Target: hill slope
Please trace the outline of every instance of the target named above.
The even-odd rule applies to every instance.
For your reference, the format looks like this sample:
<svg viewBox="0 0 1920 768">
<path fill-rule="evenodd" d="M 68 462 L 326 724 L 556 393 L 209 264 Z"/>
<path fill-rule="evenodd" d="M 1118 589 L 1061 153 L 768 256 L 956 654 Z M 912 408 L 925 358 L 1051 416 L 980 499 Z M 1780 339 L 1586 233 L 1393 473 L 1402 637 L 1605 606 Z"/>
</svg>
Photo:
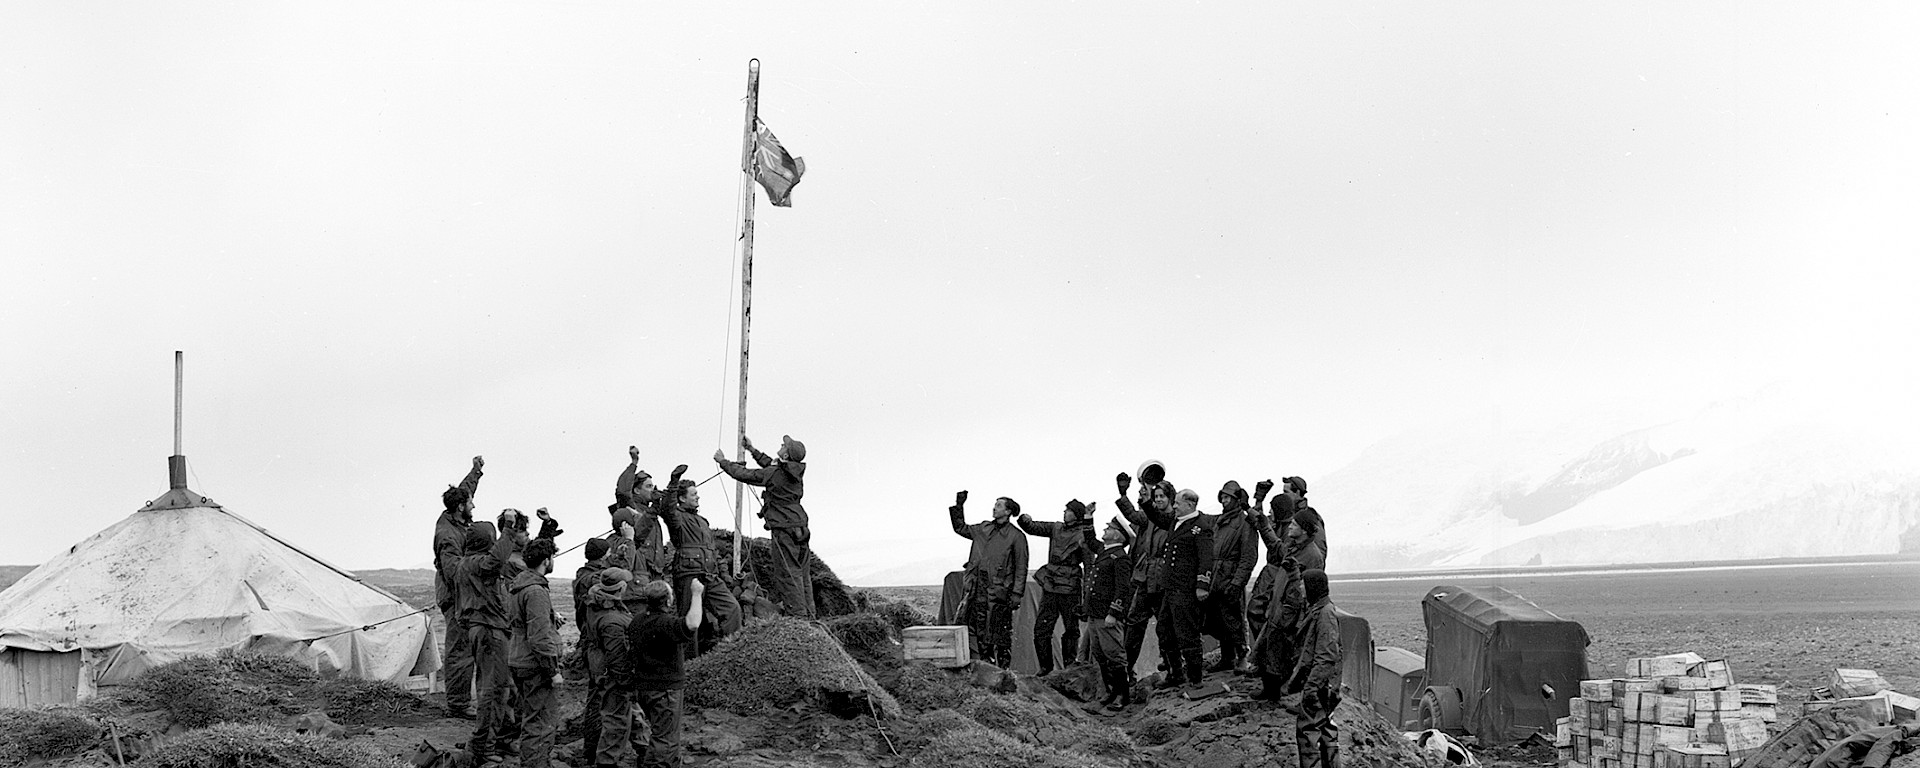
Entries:
<svg viewBox="0 0 1920 768">
<path fill-rule="evenodd" d="M 1781 385 L 1717 404 L 1683 419 L 1654 425 L 1586 414 L 1547 426 L 1460 425 L 1386 440 L 1313 486 L 1312 501 L 1328 517 L 1334 553 L 1343 571 L 1477 565 L 1616 563 L 1825 556 L 1898 552 L 1920 526 L 1920 450 L 1909 420 L 1850 401 L 1842 408 L 1803 387 Z"/>
</svg>

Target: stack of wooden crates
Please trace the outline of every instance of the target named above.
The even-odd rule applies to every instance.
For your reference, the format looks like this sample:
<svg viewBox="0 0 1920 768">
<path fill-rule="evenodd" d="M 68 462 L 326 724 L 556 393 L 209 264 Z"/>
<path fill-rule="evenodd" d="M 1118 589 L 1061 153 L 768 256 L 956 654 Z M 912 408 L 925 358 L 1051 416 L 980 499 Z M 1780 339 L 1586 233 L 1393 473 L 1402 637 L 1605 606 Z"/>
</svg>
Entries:
<svg viewBox="0 0 1920 768">
<path fill-rule="evenodd" d="M 1774 685 L 1736 684 L 1725 660 L 1708 660 L 1691 653 L 1629 659 L 1625 667 L 1629 677 L 1583 681 L 1579 698 L 1570 701 L 1569 716 L 1558 721 L 1557 738 L 1561 764 L 1573 768 L 1732 768 L 1763 745 L 1770 736 L 1766 725 L 1777 720 L 1778 692 Z"/>
</svg>

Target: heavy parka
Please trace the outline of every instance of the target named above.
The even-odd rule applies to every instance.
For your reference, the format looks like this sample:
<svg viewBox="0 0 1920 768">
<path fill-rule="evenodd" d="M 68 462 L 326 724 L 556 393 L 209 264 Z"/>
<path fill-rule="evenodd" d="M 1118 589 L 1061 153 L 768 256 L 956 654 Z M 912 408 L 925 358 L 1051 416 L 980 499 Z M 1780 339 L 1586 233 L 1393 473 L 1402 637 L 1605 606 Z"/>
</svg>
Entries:
<svg viewBox="0 0 1920 768">
<path fill-rule="evenodd" d="M 437 517 L 433 538 L 433 560 L 436 577 L 436 605 L 444 616 L 450 614 L 454 608 L 458 590 L 452 574 L 452 566 L 463 553 L 463 547 L 468 521 L 457 517 L 453 511 L 445 510 Z M 470 500 L 477 491 L 477 487 L 483 473 L 482 469 L 474 467 L 457 486 L 467 493 Z"/>
<path fill-rule="evenodd" d="M 1091 559 L 1092 553 L 1088 545 L 1088 535 L 1092 530 L 1092 520 L 1085 518 L 1076 519 L 1073 523 L 1036 521 L 1026 514 L 1017 517 L 1017 524 L 1025 534 L 1047 538 L 1049 542 L 1046 563 L 1034 572 L 1034 581 L 1044 592 L 1056 594 L 1078 594 L 1082 591 L 1084 564 Z"/>
<path fill-rule="evenodd" d="M 747 484 L 763 487 L 767 490 L 762 494 L 763 506 L 759 513 L 767 529 L 794 528 L 806 528 L 809 524 L 808 514 L 801 503 L 804 493 L 805 456 L 792 456 L 787 460 L 778 460 L 757 449 L 752 449 L 751 454 L 760 467 L 752 470 L 740 463 L 729 460 L 721 460 L 718 465 L 728 476 Z"/>
<path fill-rule="evenodd" d="M 1027 579 L 1028 547 L 1025 535 L 1010 520 L 1004 523 L 989 521 L 969 525 L 965 522 L 963 507 L 956 505 L 949 508 L 952 527 L 956 534 L 971 541 L 971 547 L 964 569 L 968 577 L 969 593 L 995 601 L 1008 600 L 1016 603 L 1023 598 Z"/>
<path fill-rule="evenodd" d="M 519 669 L 555 670 L 559 666 L 560 640 L 557 629 L 558 620 L 553 611 L 549 583 L 545 575 L 530 569 L 523 569 L 513 578 L 509 591 L 508 605 L 511 632 L 508 651 L 508 666 Z"/>
</svg>

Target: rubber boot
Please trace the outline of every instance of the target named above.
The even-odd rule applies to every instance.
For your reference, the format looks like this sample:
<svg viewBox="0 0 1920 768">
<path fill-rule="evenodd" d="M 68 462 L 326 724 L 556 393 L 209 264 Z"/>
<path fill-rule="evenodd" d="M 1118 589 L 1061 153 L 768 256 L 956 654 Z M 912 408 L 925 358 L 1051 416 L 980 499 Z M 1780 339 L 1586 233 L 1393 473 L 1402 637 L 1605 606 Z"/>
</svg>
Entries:
<svg viewBox="0 0 1920 768">
<path fill-rule="evenodd" d="M 1228 672 L 1235 670 L 1241 655 L 1240 649 L 1235 645 L 1221 644 L 1220 658 L 1205 670 L 1209 673 Z"/>
<path fill-rule="evenodd" d="M 1134 682 L 1131 667 L 1116 670 L 1115 674 L 1119 685 L 1120 696 L 1117 702 L 1108 706 L 1109 711 L 1117 712 L 1122 711 L 1131 706 L 1133 702 L 1132 691 Z"/>
</svg>

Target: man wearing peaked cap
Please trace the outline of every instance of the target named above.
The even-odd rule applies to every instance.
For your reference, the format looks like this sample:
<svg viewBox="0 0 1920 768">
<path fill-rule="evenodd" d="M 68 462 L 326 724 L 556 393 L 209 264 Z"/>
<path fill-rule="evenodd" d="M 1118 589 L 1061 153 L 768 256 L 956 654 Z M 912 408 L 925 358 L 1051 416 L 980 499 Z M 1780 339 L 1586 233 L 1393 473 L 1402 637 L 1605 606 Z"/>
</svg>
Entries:
<svg viewBox="0 0 1920 768">
<path fill-rule="evenodd" d="M 1076 660 L 1083 609 L 1081 605 L 1084 567 L 1096 549 L 1091 509 L 1076 498 L 1066 503 L 1061 523 L 1041 522 L 1024 513 L 1018 517 L 1018 525 L 1025 534 L 1048 539 L 1047 562 L 1035 572 L 1034 580 L 1042 591 L 1034 626 L 1033 642 L 1041 676 L 1048 674 L 1054 669 L 1053 641 L 1056 621 L 1064 621 L 1065 627 L 1060 639 L 1060 668 L 1072 666 Z"/>
</svg>

